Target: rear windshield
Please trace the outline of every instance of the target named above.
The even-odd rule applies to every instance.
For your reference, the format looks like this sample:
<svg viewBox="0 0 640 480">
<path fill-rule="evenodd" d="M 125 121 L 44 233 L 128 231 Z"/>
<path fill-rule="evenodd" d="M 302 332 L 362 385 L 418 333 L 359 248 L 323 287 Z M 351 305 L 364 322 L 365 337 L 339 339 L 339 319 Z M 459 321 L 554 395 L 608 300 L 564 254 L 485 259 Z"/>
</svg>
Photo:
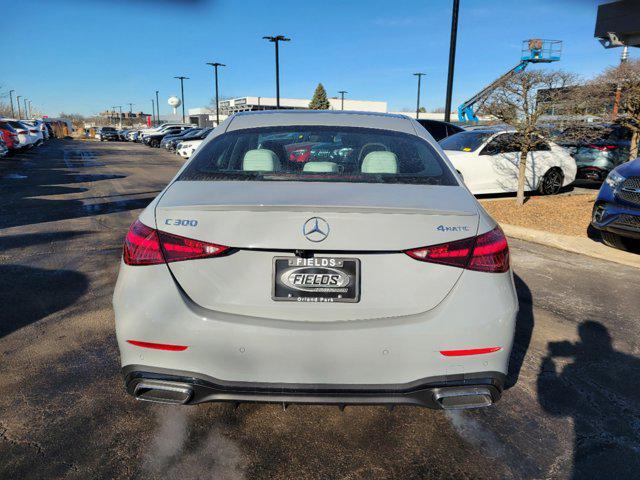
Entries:
<svg viewBox="0 0 640 480">
<path fill-rule="evenodd" d="M 469 152 L 477 150 L 482 144 L 492 136 L 496 132 L 478 131 L 463 131 L 450 136 L 439 141 L 439 143 L 444 150 Z"/>
<path fill-rule="evenodd" d="M 393 131 L 344 127 L 298 126 L 248 129 L 230 132 L 219 136 L 204 146 L 196 155 L 177 180 L 239 180 L 349 182 L 360 183 L 400 183 L 442 185 L 458 185 L 449 169 L 429 143 L 416 136 Z"/>
</svg>

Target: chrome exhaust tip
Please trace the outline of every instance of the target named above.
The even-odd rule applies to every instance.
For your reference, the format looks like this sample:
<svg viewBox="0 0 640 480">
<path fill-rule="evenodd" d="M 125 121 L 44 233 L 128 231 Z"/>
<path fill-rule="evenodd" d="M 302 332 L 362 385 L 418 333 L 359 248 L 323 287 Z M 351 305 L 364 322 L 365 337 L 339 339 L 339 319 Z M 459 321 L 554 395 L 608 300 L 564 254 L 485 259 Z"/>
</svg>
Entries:
<svg viewBox="0 0 640 480">
<path fill-rule="evenodd" d="M 168 404 L 186 404 L 192 398 L 193 392 L 192 388 L 189 384 L 167 381 L 143 380 L 135 385 L 133 393 L 134 397 L 138 400 L 145 401 Z"/>
<path fill-rule="evenodd" d="M 493 398 L 490 389 L 486 387 L 450 387 L 437 389 L 434 393 L 434 400 L 442 409 L 449 410 L 456 410 L 476 408 L 491 406 L 493 403 Z"/>
</svg>

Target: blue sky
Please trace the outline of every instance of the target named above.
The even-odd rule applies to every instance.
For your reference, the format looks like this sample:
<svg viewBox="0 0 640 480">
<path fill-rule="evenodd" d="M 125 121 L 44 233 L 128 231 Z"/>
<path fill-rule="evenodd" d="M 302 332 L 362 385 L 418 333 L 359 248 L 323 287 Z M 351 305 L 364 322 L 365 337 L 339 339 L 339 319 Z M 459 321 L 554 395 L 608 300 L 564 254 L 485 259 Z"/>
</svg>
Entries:
<svg viewBox="0 0 640 480">
<path fill-rule="evenodd" d="M 309 98 L 318 82 L 323 82 L 330 96 L 337 96 L 337 90 L 347 90 L 351 99 L 388 100 L 390 110 L 415 107 L 416 80 L 412 72 L 424 71 L 422 104 L 429 110 L 444 106 L 452 0 L 318 0 L 242 0 L 85 0 L 29 1 L 29 19 L 24 16 L 26 5 L 14 0 L 2 0 L 0 26 L 6 44 L 25 48 L 3 48 L 0 87 L 3 93 L 13 88 L 51 116 L 61 111 L 92 114 L 111 106 L 134 102 L 134 110 L 150 111 L 154 90 L 160 90 L 161 108 L 168 114 L 167 97 L 179 93 L 179 83 L 172 76 L 186 75 L 185 96 L 187 108 L 208 105 L 212 96 L 212 72 L 206 61 L 218 61 L 229 65 L 220 71 L 221 96 L 275 96 L 273 46 L 262 39 L 263 35 L 286 34 L 293 40 L 281 46 L 281 97 Z M 454 97 L 454 106 L 518 62 L 522 40 L 534 37 L 564 40 L 563 58 L 558 67 L 587 77 L 619 61 L 620 50 L 604 50 L 593 37 L 597 4 L 605 2 L 594 0 L 461 0 Z"/>
</svg>

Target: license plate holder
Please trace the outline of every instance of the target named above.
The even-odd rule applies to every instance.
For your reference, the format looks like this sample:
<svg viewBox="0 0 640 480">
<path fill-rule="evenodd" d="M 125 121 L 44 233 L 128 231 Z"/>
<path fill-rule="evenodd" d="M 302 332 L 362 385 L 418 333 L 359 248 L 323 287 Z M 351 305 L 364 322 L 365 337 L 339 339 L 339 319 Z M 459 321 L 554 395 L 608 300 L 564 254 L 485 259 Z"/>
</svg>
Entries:
<svg viewBox="0 0 640 480">
<path fill-rule="evenodd" d="M 356 258 L 326 257 L 303 258 L 299 257 L 273 257 L 272 291 L 272 301 L 290 301 L 314 303 L 355 303 L 360 301 L 360 260 Z"/>
</svg>

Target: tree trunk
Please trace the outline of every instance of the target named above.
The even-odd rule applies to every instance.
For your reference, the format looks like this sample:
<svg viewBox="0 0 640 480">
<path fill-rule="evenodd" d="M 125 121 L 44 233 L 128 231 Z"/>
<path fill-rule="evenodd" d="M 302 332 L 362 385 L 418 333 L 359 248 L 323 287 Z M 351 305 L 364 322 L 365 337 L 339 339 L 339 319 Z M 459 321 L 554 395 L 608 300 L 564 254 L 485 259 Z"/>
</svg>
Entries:
<svg viewBox="0 0 640 480">
<path fill-rule="evenodd" d="M 527 157 L 529 149 L 528 147 L 523 147 L 520 153 L 519 165 L 518 172 L 518 184 L 516 201 L 519 206 L 522 206 L 524 203 L 524 192 L 526 177 L 526 171 Z"/>
<path fill-rule="evenodd" d="M 640 131 L 638 130 L 633 130 L 632 136 L 631 138 L 629 156 L 629 161 L 633 160 L 638 157 L 638 149 L 640 137 Z"/>
</svg>

